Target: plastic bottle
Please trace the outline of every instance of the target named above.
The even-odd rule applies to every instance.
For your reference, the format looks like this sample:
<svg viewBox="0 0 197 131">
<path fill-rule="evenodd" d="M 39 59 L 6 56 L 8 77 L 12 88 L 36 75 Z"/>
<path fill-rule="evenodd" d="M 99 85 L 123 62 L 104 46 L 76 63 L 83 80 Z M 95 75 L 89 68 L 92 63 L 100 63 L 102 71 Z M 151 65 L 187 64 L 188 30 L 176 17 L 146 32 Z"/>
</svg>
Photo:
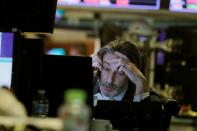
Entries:
<svg viewBox="0 0 197 131">
<path fill-rule="evenodd" d="M 33 101 L 32 106 L 32 116 L 35 117 L 48 117 L 49 106 L 49 102 L 46 96 L 45 95 L 45 90 L 38 90 L 37 95 Z"/>
<path fill-rule="evenodd" d="M 90 113 L 90 109 L 86 104 L 86 92 L 82 90 L 78 89 L 70 89 L 66 91 L 65 90 L 64 99 L 64 103 L 60 108 L 58 112 L 59 117 L 63 119 L 64 123 L 64 131 L 89 131 Z"/>
</svg>

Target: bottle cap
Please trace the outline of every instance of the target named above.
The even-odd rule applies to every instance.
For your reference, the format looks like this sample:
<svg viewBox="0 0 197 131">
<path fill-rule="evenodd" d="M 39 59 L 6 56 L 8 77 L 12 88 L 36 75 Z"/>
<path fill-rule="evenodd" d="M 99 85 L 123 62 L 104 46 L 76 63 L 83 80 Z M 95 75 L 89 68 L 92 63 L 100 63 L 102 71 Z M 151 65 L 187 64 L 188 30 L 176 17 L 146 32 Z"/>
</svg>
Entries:
<svg viewBox="0 0 197 131">
<path fill-rule="evenodd" d="M 65 101 L 74 101 L 72 100 L 76 101 L 75 100 L 83 102 L 85 101 L 87 96 L 86 97 L 86 92 L 84 90 L 80 89 L 69 89 L 65 91 L 64 96 Z"/>
<path fill-rule="evenodd" d="M 45 90 L 38 90 L 38 93 L 41 94 L 45 94 Z"/>
</svg>

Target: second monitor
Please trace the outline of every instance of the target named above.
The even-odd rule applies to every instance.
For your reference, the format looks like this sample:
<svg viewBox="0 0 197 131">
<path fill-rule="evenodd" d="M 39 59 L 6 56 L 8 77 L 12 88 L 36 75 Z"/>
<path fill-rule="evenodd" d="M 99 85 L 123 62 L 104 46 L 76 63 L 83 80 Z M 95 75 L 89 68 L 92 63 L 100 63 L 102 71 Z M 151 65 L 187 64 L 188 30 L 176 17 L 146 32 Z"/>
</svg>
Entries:
<svg viewBox="0 0 197 131">
<path fill-rule="evenodd" d="M 86 91 L 88 96 L 87 103 L 90 106 L 94 105 L 93 104 L 93 80 L 92 65 L 92 61 L 91 57 L 87 57 L 69 56 L 46 55 L 45 55 L 43 61 L 44 61 L 43 66 L 43 82 L 44 80 L 43 86 L 46 91 L 46 94 L 49 100 L 49 116 L 56 116 L 57 114 L 57 110 L 64 100 L 63 98 L 64 96 L 64 91 L 67 89 L 73 88 L 77 88 L 82 89 Z"/>
</svg>

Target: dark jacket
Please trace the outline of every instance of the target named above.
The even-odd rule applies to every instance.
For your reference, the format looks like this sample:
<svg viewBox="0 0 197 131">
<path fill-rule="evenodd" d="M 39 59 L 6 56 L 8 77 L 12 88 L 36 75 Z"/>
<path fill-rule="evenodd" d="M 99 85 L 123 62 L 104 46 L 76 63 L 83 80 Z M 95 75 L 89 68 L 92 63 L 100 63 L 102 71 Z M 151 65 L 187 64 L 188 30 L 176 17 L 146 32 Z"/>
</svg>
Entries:
<svg viewBox="0 0 197 131">
<path fill-rule="evenodd" d="M 97 119 L 104 119 L 109 118 L 109 119 L 112 123 L 115 129 L 116 128 L 117 128 L 121 131 L 133 131 L 133 127 L 140 127 L 139 131 L 149 131 L 147 130 L 156 131 L 167 131 L 170 124 L 171 118 L 171 116 L 177 114 L 179 110 L 179 108 L 178 104 L 175 100 L 166 98 L 157 94 L 156 92 L 152 91 L 150 91 L 150 96 L 141 101 L 139 104 L 143 103 L 145 104 L 147 108 L 142 108 L 139 110 L 143 112 L 144 109 L 145 113 L 147 109 L 148 107 L 150 109 L 149 105 L 153 105 L 155 101 L 157 104 L 157 102 L 162 104 L 162 109 L 161 113 L 157 114 L 158 110 L 157 111 L 153 110 L 152 112 L 154 113 L 150 114 L 131 114 L 127 113 L 131 111 L 136 107 L 130 109 L 130 107 L 126 105 L 131 102 L 132 104 L 132 96 L 133 98 L 132 92 L 132 88 L 128 88 L 126 93 L 123 98 L 123 102 L 118 104 L 118 108 L 116 103 L 115 107 L 113 104 L 113 101 L 109 101 L 108 105 L 103 106 L 98 104 L 98 107 L 95 108 L 94 113 Z M 125 111 L 127 112 L 123 112 L 123 110 Z"/>
</svg>

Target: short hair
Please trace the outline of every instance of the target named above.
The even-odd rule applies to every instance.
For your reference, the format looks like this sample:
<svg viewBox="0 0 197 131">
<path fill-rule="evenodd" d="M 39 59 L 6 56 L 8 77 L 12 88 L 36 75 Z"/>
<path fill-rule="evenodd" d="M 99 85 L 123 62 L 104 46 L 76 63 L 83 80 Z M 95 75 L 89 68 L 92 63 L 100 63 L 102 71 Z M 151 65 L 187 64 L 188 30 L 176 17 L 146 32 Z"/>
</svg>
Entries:
<svg viewBox="0 0 197 131">
<path fill-rule="evenodd" d="M 121 53 L 125 55 L 129 58 L 132 63 L 133 63 L 140 69 L 142 65 L 141 62 L 141 57 L 139 49 L 132 42 L 124 40 L 115 40 L 108 43 L 108 44 L 100 49 L 97 54 L 101 57 L 102 60 L 103 58 L 106 53 L 112 53 L 116 51 Z"/>
</svg>

